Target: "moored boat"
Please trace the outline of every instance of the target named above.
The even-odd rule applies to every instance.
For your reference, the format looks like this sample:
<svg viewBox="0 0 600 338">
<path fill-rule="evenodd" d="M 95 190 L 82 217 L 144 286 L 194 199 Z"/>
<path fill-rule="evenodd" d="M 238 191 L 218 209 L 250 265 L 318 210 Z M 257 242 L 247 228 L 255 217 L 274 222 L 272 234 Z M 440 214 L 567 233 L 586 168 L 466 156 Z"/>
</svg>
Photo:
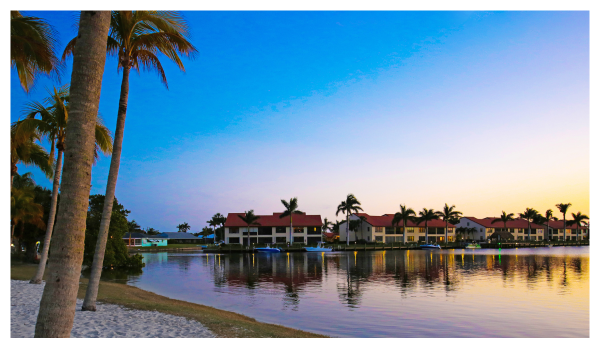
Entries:
<svg viewBox="0 0 600 338">
<path fill-rule="evenodd" d="M 282 251 L 278 248 L 272 248 L 268 245 L 264 248 L 255 248 L 256 251 L 259 252 L 273 253 L 277 252 L 281 252 Z"/>
<path fill-rule="evenodd" d="M 321 242 L 320 241 L 317 245 L 317 247 L 304 247 L 305 251 L 310 252 L 331 252 L 333 249 L 330 247 L 324 247 L 323 243 Z"/>
<path fill-rule="evenodd" d="M 430 244 L 423 244 L 425 245 L 420 245 L 420 248 L 423 249 L 431 250 L 434 249 L 441 249 L 440 245 Z"/>
<path fill-rule="evenodd" d="M 472 243 L 468 244 L 465 248 L 470 249 L 481 249 L 481 246 L 477 243 Z"/>
</svg>

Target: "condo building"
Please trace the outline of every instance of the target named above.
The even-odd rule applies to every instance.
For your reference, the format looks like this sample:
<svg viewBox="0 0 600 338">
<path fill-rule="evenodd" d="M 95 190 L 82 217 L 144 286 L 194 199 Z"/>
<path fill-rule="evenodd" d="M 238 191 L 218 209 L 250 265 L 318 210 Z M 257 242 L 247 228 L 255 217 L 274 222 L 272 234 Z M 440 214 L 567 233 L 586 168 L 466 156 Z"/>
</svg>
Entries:
<svg viewBox="0 0 600 338">
<path fill-rule="evenodd" d="M 361 216 L 365 216 L 365 220 L 361 222 L 356 231 L 349 231 L 349 240 L 352 242 L 359 240 L 364 240 L 368 242 L 372 242 L 389 243 L 400 242 L 404 243 L 404 227 L 402 222 L 396 226 L 392 225 L 394 214 L 385 214 L 381 216 L 374 216 L 363 213 L 350 214 L 350 221 L 361 220 Z M 427 231 L 424 222 L 419 224 L 412 222 L 408 222 L 406 228 L 406 242 L 425 242 L 426 238 L 430 242 L 444 242 L 446 233 L 446 223 L 442 220 L 432 220 L 427 222 Z M 340 242 L 346 242 L 346 232 L 347 222 L 342 222 L 339 229 Z M 448 241 L 454 241 L 456 228 L 453 224 L 448 224 Z"/>
<path fill-rule="evenodd" d="M 225 243 L 230 244 L 239 244 L 248 245 L 248 230 L 249 228 L 250 243 L 269 244 L 285 244 L 290 242 L 290 217 L 288 216 L 281 218 L 282 213 L 273 213 L 273 215 L 259 215 L 258 224 L 249 226 L 238 216 L 244 216 L 244 213 L 229 213 L 224 226 Z M 322 241 L 322 235 L 321 231 L 322 221 L 320 215 L 309 215 L 303 214 L 293 214 L 292 219 L 293 227 L 291 235 L 293 243 L 314 244 Z"/>
</svg>

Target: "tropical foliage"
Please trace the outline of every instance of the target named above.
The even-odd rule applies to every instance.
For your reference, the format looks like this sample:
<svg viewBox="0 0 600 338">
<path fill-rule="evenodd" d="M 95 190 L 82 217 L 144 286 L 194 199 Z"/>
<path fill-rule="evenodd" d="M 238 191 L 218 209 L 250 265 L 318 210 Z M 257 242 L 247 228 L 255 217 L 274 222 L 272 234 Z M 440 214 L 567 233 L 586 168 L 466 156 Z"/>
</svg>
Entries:
<svg viewBox="0 0 600 338">
<path fill-rule="evenodd" d="M 416 215 L 415 211 L 411 208 L 407 208 L 406 205 L 400 204 L 400 211 L 395 213 L 392 222 L 392 226 L 398 226 L 402 221 L 403 227 L 403 243 L 406 244 L 406 238 L 407 234 L 406 229 L 409 221 L 412 222 L 416 222 Z"/>
<path fill-rule="evenodd" d="M 585 222 L 586 220 L 590 220 L 588 216 L 584 214 L 581 214 L 581 212 L 576 213 L 578 214 L 572 213 L 572 218 L 574 218 L 566 223 L 573 226 L 573 224 L 577 225 L 576 234 L 577 232 L 577 241 L 579 241 L 579 236 L 581 224 Z"/>
<path fill-rule="evenodd" d="M 184 223 L 177 225 L 178 232 L 187 232 L 191 228 L 186 221 Z"/>
<path fill-rule="evenodd" d="M 458 219 L 462 214 L 462 212 L 455 210 L 455 205 L 450 206 L 446 203 L 442 211 L 440 211 L 436 212 L 436 215 L 440 218 L 445 221 L 446 224 L 445 229 L 445 243 L 448 243 L 448 223 L 453 219 Z"/>
<path fill-rule="evenodd" d="M 238 215 L 238 216 L 243 222 L 247 224 L 247 245 L 250 246 L 250 226 L 253 225 L 260 225 L 260 223 L 258 223 L 258 219 L 261 217 L 254 214 L 254 210 L 248 210 L 250 211 L 246 211 L 244 215 Z"/>
<path fill-rule="evenodd" d="M 360 206 L 361 204 L 356 198 L 353 194 L 348 194 L 345 200 L 340 203 L 337 207 L 336 216 L 341 212 L 346 215 L 346 243 L 348 246 L 349 242 L 350 221 L 349 218 L 350 214 L 357 213 L 364 210 Z"/>
<path fill-rule="evenodd" d="M 419 211 L 419 215 L 417 219 L 417 224 L 425 223 L 425 231 L 426 237 L 425 239 L 426 243 L 429 243 L 428 238 L 428 222 L 432 220 L 439 219 L 439 217 L 437 213 L 432 209 L 423 208 L 423 210 Z"/>
<path fill-rule="evenodd" d="M 289 202 L 286 201 L 282 199 L 281 202 L 284 205 L 285 209 L 283 213 L 278 217 L 282 218 L 287 217 L 289 216 L 290 220 L 290 239 L 289 241 L 291 245 L 293 242 L 293 214 L 303 214 L 303 212 L 299 210 L 298 209 L 298 200 L 295 196 L 294 198 L 291 198 Z"/>
<path fill-rule="evenodd" d="M 528 237 L 527 235 L 528 240 L 531 240 L 530 235 L 531 237 L 531 221 L 540 213 L 536 210 L 531 208 L 527 208 L 524 212 L 519 214 L 520 218 L 527 220 L 528 224 Z"/>
</svg>

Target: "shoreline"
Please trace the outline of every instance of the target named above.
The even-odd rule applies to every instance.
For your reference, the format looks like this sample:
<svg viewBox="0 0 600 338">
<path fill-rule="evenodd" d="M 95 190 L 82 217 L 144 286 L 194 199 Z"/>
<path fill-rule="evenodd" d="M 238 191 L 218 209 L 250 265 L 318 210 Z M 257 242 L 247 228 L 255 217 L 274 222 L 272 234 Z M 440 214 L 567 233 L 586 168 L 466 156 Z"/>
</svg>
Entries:
<svg viewBox="0 0 600 338">
<path fill-rule="evenodd" d="M 97 299 L 99 303 L 120 305 L 126 308 L 145 311 L 154 311 L 186 318 L 199 322 L 219 337 L 299 337 L 328 337 L 323 335 L 308 332 L 279 325 L 260 322 L 250 317 L 229 311 L 221 310 L 208 306 L 173 299 L 140 289 L 130 285 L 101 281 Z M 11 279 L 28 281 L 35 273 L 36 264 L 17 264 L 11 263 Z M 87 288 L 88 280 L 80 277 L 80 282 L 77 299 L 83 299 Z"/>
</svg>

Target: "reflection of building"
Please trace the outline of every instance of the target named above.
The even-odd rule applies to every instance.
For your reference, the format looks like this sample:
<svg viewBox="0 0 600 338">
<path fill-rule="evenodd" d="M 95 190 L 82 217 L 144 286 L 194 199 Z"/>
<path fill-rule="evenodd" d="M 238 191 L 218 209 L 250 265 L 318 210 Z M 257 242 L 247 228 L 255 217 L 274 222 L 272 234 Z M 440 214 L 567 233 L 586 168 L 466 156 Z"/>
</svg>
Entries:
<svg viewBox="0 0 600 338">
<path fill-rule="evenodd" d="M 290 221 L 289 217 L 280 218 L 281 213 L 273 213 L 273 215 L 257 215 L 260 217 L 257 221 L 260 225 L 249 226 L 250 243 L 279 243 L 283 244 L 290 241 Z M 293 243 L 299 243 L 312 244 L 321 242 L 321 226 L 322 224 L 320 215 L 309 215 L 303 214 L 295 214 L 292 216 L 293 226 Z M 248 225 L 238 216 L 243 216 L 245 213 L 229 213 L 224 227 L 225 235 L 225 243 L 230 244 L 242 244 L 247 245 L 248 231 Z"/>
<path fill-rule="evenodd" d="M 350 241 L 363 240 L 370 242 L 382 242 L 386 243 L 403 242 L 404 230 L 402 221 L 398 226 L 392 226 L 393 214 L 385 214 L 381 216 L 372 216 L 365 213 L 350 214 L 350 221 L 360 220 L 361 215 L 367 219 L 363 220 L 356 231 L 349 231 Z M 417 224 L 414 222 L 408 222 L 406 229 L 406 242 L 425 242 L 427 235 L 429 242 L 444 242 L 445 238 L 445 231 L 446 223 L 441 220 L 432 220 L 427 222 L 427 233 L 426 230 L 425 223 Z M 340 241 L 346 242 L 346 230 L 347 222 L 340 223 Z M 448 241 L 453 241 L 455 234 L 455 226 L 448 223 Z"/>
<path fill-rule="evenodd" d="M 137 233 L 133 232 L 135 233 L 131 233 L 131 238 L 129 233 L 125 233 L 123 239 L 126 245 L 131 246 L 139 246 L 143 247 L 158 246 L 167 246 L 167 240 L 156 235 L 149 235 L 142 233 Z"/>
</svg>

